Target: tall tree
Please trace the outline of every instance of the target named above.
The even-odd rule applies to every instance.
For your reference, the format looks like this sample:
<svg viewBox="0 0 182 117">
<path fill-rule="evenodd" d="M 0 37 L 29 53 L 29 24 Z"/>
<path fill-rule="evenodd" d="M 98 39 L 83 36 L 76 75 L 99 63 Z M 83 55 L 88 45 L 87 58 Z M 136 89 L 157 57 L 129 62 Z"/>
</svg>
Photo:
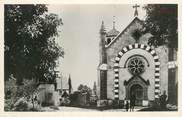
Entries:
<svg viewBox="0 0 182 117">
<path fill-rule="evenodd" d="M 55 60 L 59 57 L 64 55 L 64 52 L 62 48 L 55 43 L 55 37 L 58 36 L 58 27 L 62 25 L 62 20 L 55 14 L 47 14 L 48 9 L 47 9 L 46 5 L 20 5 L 5 5 L 5 14 L 4 12 L 5 20 L 5 28 L 4 26 L 5 34 L 5 81 L 11 73 L 17 80 L 17 84 L 21 84 L 24 78 L 29 79 L 35 79 L 45 81 L 46 77 L 51 82 L 54 75 L 53 70 L 55 66 Z"/>
<path fill-rule="evenodd" d="M 69 87 L 69 94 L 70 94 L 72 89 L 71 76 L 69 75 L 68 83 Z"/>
<path fill-rule="evenodd" d="M 177 14 L 177 9 L 178 9 L 176 4 L 149 4 L 144 7 L 144 8 L 146 11 L 147 16 L 145 22 L 146 27 L 146 31 L 149 31 L 153 36 L 154 37 L 150 38 L 149 43 L 151 45 L 158 46 L 162 45 L 166 45 L 170 48 L 178 49 L 178 39 Z"/>
</svg>

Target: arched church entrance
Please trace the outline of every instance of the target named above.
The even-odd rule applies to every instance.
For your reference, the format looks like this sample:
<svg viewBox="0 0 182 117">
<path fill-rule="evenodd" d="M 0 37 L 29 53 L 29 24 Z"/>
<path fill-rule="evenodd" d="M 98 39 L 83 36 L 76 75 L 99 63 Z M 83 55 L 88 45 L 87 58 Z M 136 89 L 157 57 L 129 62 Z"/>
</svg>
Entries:
<svg viewBox="0 0 182 117">
<path fill-rule="evenodd" d="M 135 95 L 136 99 L 135 105 L 136 104 L 138 106 L 142 106 L 143 99 L 144 100 L 148 100 L 148 96 L 147 92 L 149 84 L 150 84 L 149 81 L 150 80 L 144 80 L 142 77 L 138 76 L 134 76 L 127 81 L 125 79 L 124 84 L 126 91 L 126 100 L 130 100 L 132 94 Z"/>
<path fill-rule="evenodd" d="M 133 84 L 135 85 L 132 85 L 129 92 L 130 92 L 130 94 L 129 98 L 131 98 L 132 95 L 135 95 L 136 99 L 135 104 L 138 105 L 142 105 L 142 101 L 144 100 L 144 90 L 142 86 L 138 84 Z"/>
<path fill-rule="evenodd" d="M 114 98 L 115 100 L 119 100 L 119 68 L 120 70 L 119 64 L 120 60 L 124 54 L 128 52 L 133 49 L 140 49 L 145 51 L 152 55 L 155 66 L 154 77 L 154 95 L 155 99 L 157 99 L 159 98 L 160 86 L 160 65 L 159 58 L 154 49 L 153 49 L 149 46 L 142 44 L 134 43 L 136 44 L 129 45 L 123 48 L 118 54 L 115 59 L 114 70 L 115 74 L 114 77 Z M 139 75 L 144 72 L 145 64 L 140 56 L 136 57 L 135 56 L 130 59 L 128 67 L 128 69 L 132 74 L 134 76 L 127 81 L 124 81 L 124 83 L 126 90 L 126 98 L 129 99 L 130 92 L 129 92 L 132 85 L 129 84 L 141 84 L 143 85 L 139 85 L 143 87 L 144 97 L 144 99 L 148 100 L 147 94 L 147 90 L 149 83 L 150 85 L 149 80 L 145 80 Z M 139 88 L 138 89 L 139 91 Z M 139 93 L 138 94 L 139 96 Z"/>
</svg>

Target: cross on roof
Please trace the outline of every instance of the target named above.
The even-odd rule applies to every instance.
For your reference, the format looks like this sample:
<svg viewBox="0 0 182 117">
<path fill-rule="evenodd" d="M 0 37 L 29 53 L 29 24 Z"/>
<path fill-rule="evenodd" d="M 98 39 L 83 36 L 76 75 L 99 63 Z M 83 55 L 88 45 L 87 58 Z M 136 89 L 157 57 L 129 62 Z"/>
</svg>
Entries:
<svg viewBox="0 0 182 117">
<path fill-rule="evenodd" d="M 132 7 L 135 9 L 134 16 L 138 16 L 138 12 L 137 7 L 141 7 L 140 6 L 136 4 Z"/>
</svg>

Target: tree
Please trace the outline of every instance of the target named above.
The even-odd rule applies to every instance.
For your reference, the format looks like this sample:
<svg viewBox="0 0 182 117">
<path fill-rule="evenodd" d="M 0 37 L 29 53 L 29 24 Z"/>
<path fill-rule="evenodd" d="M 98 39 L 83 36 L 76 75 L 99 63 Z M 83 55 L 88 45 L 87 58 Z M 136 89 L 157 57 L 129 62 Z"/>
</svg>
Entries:
<svg viewBox="0 0 182 117">
<path fill-rule="evenodd" d="M 149 39 L 149 45 L 158 46 L 162 45 L 166 45 L 170 48 L 178 49 L 178 39 L 177 22 L 177 5 L 175 4 L 149 4 L 144 7 L 144 8 L 146 11 L 147 16 L 145 22 L 146 27 L 146 31 L 148 31 L 154 36 Z"/>
<path fill-rule="evenodd" d="M 31 99 L 31 102 L 33 106 L 33 110 L 35 106 L 35 102 L 34 97 L 36 95 L 33 95 L 39 91 L 37 88 L 38 85 L 35 80 L 24 80 L 23 84 L 24 83 L 25 84 L 16 88 L 18 88 L 18 92 L 17 93 L 16 98 L 19 97 L 26 97 Z"/>
<path fill-rule="evenodd" d="M 92 92 L 91 88 L 86 85 L 84 85 L 80 84 L 78 88 L 78 92 L 79 91 L 82 93 L 86 93 L 91 94 Z"/>
<path fill-rule="evenodd" d="M 145 22 L 146 27 L 146 31 L 148 31 L 153 35 L 149 40 L 149 45 L 159 46 L 162 45 L 167 45 L 168 49 L 168 61 L 176 61 L 177 57 L 176 57 L 178 49 L 178 11 L 177 13 L 178 8 L 177 4 L 149 4 L 144 7 L 145 11 L 146 9 L 147 16 Z M 168 87 L 168 103 L 174 103 L 174 105 L 177 101 L 177 98 L 176 93 L 177 95 L 177 90 L 175 90 L 176 84 L 176 73 L 177 69 L 175 68 L 173 69 L 169 69 L 168 72 L 168 76 L 170 80 L 170 84 Z"/>
<path fill-rule="evenodd" d="M 69 87 L 69 94 L 70 94 L 72 89 L 71 76 L 69 75 L 68 83 Z"/>
<path fill-rule="evenodd" d="M 78 88 L 78 90 L 82 93 L 87 93 L 87 100 L 91 99 L 90 98 L 90 96 L 92 92 L 91 88 L 90 88 L 86 85 L 84 85 L 80 84 Z"/>
<path fill-rule="evenodd" d="M 11 73 L 17 80 L 17 85 L 21 85 L 24 79 L 35 79 L 38 81 L 54 82 L 54 74 L 55 60 L 64 55 L 64 51 L 55 41 L 56 36 L 58 36 L 58 27 L 62 25 L 62 20 L 55 14 L 47 14 L 48 9 L 47 9 L 46 5 L 5 5 L 5 28 L 4 26 L 5 34 L 5 79 L 6 81 Z"/>
</svg>

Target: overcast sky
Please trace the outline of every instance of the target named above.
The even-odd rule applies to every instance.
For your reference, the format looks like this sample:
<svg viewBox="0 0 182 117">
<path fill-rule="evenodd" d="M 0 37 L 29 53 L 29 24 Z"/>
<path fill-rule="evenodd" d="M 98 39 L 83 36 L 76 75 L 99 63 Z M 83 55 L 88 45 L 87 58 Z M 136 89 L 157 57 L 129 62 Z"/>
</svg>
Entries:
<svg viewBox="0 0 182 117">
<path fill-rule="evenodd" d="M 102 20 L 103 20 L 107 31 L 112 29 L 113 16 L 115 16 L 116 25 L 116 29 L 121 32 L 134 18 L 134 9 L 132 8 L 132 4 L 128 5 L 49 5 L 48 7 L 50 13 L 55 13 L 59 15 L 62 19 L 64 24 L 61 29 L 59 40 L 60 45 L 64 48 L 65 52 L 64 59 L 61 60 L 60 68 L 60 72 L 62 72 L 64 76 L 68 76 L 70 73 L 72 81 L 73 89 L 76 90 L 79 84 L 83 84 L 87 85 L 92 88 L 95 80 L 97 83 L 97 67 L 99 63 L 99 32 Z M 139 14 L 139 18 L 144 20 L 145 16 L 145 12 L 142 7 L 138 8 Z M 142 6 L 144 5 L 139 5 Z"/>
</svg>

